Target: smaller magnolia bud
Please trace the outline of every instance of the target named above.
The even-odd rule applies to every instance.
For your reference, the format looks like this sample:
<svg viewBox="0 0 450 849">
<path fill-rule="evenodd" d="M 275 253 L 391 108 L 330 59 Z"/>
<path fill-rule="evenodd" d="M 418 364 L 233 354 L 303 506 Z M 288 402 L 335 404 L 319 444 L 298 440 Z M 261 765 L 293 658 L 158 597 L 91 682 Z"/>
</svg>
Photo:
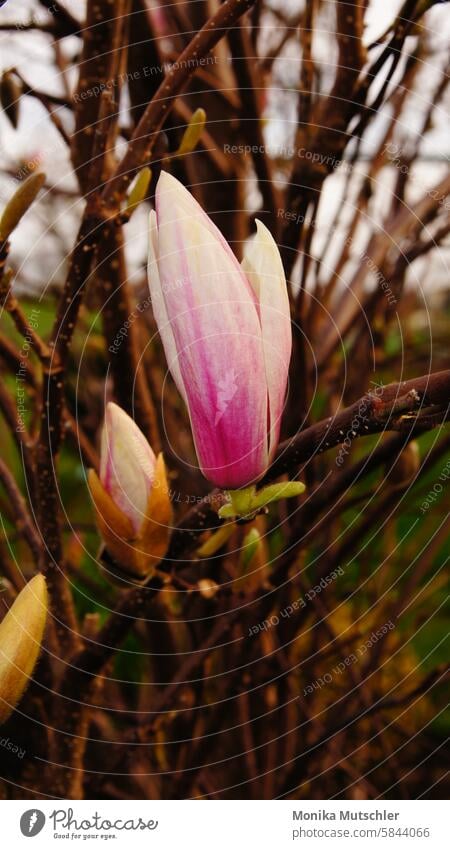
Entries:
<svg viewBox="0 0 450 849">
<path fill-rule="evenodd" d="M 22 218 L 36 198 L 46 179 L 45 174 L 41 172 L 34 172 L 24 182 L 20 184 L 16 191 L 8 202 L 0 219 L 0 241 L 3 242 L 7 240 Z"/>
<path fill-rule="evenodd" d="M 149 185 L 151 180 L 152 172 L 150 168 L 147 166 L 140 170 L 132 186 L 128 197 L 126 211 L 126 216 L 130 217 L 134 211 L 146 197 Z"/>
<path fill-rule="evenodd" d="M 22 590 L 0 624 L 0 725 L 6 721 L 21 698 L 28 684 L 40 652 L 48 611 L 48 598 L 45 578 L 41 575 L 36 575 Z"/>
<path fill-rule="evenodd" d="M 18 80 L 10 70 L 5 70 L 0 81 L 0 99 L 3 110 L 9 119 L 13 127 L 16 129 L 18 124 L 20 99 L 22 92 L 22 87 Z"/>
<path fill-rule="evenodd" d="M 172 511 L 169 497 L 166 470 L 162 454 L 155 456 L 146 438 L 131 418 L 116 404 L 110 402 L 107 406 L 101 442 L 100 463 L 100 476 L 92 469 L 88 474 L 88 484 L 97 512 L 97 524 L 107 549 L 119 569 L 139 579 L 147 578 L 165 555 L 168 545 L 172 520 Z"/>
<path fill-rule="evenodd" d="M 195 110 L 190 118 L 189 123 L 184 133 L 178 149 L 175 155 L 177 156 L 186 154 L 194 150 L 200 139 L 206 123 L 206 113 L 204 109 L 200 107 Z"/>
</svg>

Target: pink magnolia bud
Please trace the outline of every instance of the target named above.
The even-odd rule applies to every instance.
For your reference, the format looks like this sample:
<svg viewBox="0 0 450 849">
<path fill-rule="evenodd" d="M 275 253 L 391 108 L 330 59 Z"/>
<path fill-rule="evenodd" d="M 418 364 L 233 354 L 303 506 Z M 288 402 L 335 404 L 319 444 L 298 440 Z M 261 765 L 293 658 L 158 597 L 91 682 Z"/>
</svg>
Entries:
<svg viewBox="0 0 450 849">
<path fill-rule="evenodd" d="M 92 469 L 89 474 L 89 487 L 96 507 L 99 529 L 108 550 L 121 568 L 139 577 L 145 577 L 164 555 L 168 544 L 172 514 L 169 498 L 165 465 L 161 454 L 156 457 L 145 437 L 131 418 L 117 404 L 109 403 L 106 410 L 101 440 L 100 465 L 99 477 Z"/>
<path fill-rule="evenodd" d="M 289 305 L 284 273 L 278 249 L 268 229 L 260 221 L 241 266 L 220 232 L 187 190 L 167 172 L 161 172 L 156 191 L 156 210 L 150 217 L 149 282 L 154 314 L 163 343 L 169 368 L 188 409 L 199 464 L 205 477 L 222 488 L 235 489 L 250 485 L 262 477 L 270 462 L 278 441 L 281 415 L 285 397 L 292 340 Z"/>
<path fill-rule="evenodd" d="M 148 500 L 153 482 L 156 459 L 153 451 L 145 437 L 133 420 L 117 405 L 111 402 L 107 404 L 101 440 L 100 467 L 100 480 L 104 488 L 115 503 L 130 520 L 134 530 L 137 534 L 145 516 Z"/>
</svg>

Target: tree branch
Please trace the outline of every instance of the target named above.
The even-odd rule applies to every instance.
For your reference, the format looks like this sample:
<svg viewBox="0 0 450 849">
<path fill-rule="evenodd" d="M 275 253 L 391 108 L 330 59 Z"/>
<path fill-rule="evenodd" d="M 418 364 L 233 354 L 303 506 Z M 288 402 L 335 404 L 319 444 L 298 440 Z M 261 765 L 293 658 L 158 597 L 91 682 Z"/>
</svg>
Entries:
<svg viewBox="0 0 450 849">
<path fill-rule="evenodd" d="M 253 4 L 256 0 L 226 0 L 189 43 L 165 77 L 145 111 L 134 132 L 126 151 L 113 176 L 104 189 L 103 196 L 104 203 L 116 208 L 139 167 L 148 162 L 159 132 L 173 104 L 174 100 L 181 92 L 209 52 L 236 22 Z"/>
<path fill-rule="evenodd" d="M 439 407 L 443 419 L 449 410 L 450 398 L 450 370 L 424 376 L 413 380 L 386 386 L 378 397 L 367 395 L 335 417 L 331 431 L 330 420 L 320 422 L 280 445 L 274 463 L 268 471 L 263 482 L 268 481 L 287 471 L 293 473 L 300 463 L 304 463 L 318 451 L 324 451 L 344 441 L 349 430 L 353 425 L 355 415 L 363 401 L 369 411 L 371 404 L 375 404 L 376 412 L 369 413 L 370 429 L 365 431 L 365 424 L 354 437 L 390 429 L 400 406 L 402 416 L 406 415 L 407 397 L 412 416 L 416 416 L 421 403 L 432 404 Z M 159 579 L 146 586 L 129 590 L 122 598 L 117 607 L 94 640 L 73 659 L 68 677 L 72 680 L 74 674 L 77 679 L 76 692 L 87 672 L 89 677 L 98 674 L 147 604 L 160 588 Z M 160 565 L 160 570 L 169 570 L 172 559 L 182 563 L 181 552 L 186 555 L 198 539 L 199 534 L 206 529 L 220 525 L 216 510 L 211 505 L 220 503 L 220 492 L 213 492 L 192 509 L 175 529 L 167 555 Z M 380 461 L 384 461 L 386 452 L 379 454 Z M 414 427 L 410 421 L 409 428 Z"/>
</svg>

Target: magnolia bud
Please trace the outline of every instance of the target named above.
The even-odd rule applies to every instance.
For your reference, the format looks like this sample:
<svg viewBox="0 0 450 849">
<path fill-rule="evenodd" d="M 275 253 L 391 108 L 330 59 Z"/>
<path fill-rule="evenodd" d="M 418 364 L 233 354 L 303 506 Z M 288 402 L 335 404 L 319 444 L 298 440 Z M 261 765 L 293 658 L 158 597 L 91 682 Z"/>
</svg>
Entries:
<svg viewBox="0 0 450 849">
<path fill-rule="evenodd" d="M 194 111 L 191 117 L 188 125 L 184 133 L 176 155 L 182 155 L 193 151 L 201 137 L 206 123 L 206 113 L 203 108 L 199 108 Z"/>
<path fill-rule="evenodd" d="M 13 126 L 16 130 L 18 124 L 20 99 L 22 92 L 22 86 L 14 75 L 10 70 L 5 70 L 0 81 L 0 98 L 1 104 L 5 113 Z"/>
<path fill-rule="evenodd" d="M 90 490 L 97 512 L 97 524 L 108 551 L 121 571 L 140 579 L 147 578 L 165 555 L 169 540 L 172 516 L 165 465 L 161 454 L 156 457 L 143 434 L 131 418 L 117 404 L 109 403 L 107 407 L 101 443 L 100 476 L 90 469 L 88 480 Z"/>
<path fill-rule="evenodd" d="M 138 174 L 130 191 L 127 202 L 126 213 L 127 216 L 131 216 L 134 211 L 146 197 L 148 189 L 150 184 L 152 173 L 151 169 L 148 167 L 144 167 Z"/>
<path fill-rule="evenodd" d="M 22 696 L 32 674 L 40 651 L 48 612 L 48 598 L 45 580 L 42 575 L 36 575 L 22 590 L 0 624 L 0 724 L 4 723 L 9 717 Z"/>
<path fill-rule="evenodd" d="M 28 177 L 24 182 L 20 184 L 16 191 L 7 204 L 0 219 L 0 241 L 6 241 L 36 198 L 46 179 L 45 174 L 39 172 L 35 172 Z"/>
<path fill-rule="evenodd" d="M 263 477 L 272 459 L 277 446 L 287 383 L 292 337 L 289 301 L 285 277 L 278 247 L 267 228 L 259 221 L 255 236 L 240 265 L 225 239 L 194 198 L 174 177 L 162 170 L 155 191 L 155 209 L 150 215 L 149 283 L 154 317 L 160 333 L 170 371 L 188 410 L 199 466 L 206 478 L 221 489 L 236 490 L 252 486 Z M 289 487 L 284 483 L 281 497 L 288 497 Z M 249 499 L 246 515 L 254 509 L 253 500 Z M 257 494 L 255 512 L 260 508 L 261 493 Z M 236 513 L 232 512 L 219 514 L 223 518 L 232 518 Z"/>
</svg>

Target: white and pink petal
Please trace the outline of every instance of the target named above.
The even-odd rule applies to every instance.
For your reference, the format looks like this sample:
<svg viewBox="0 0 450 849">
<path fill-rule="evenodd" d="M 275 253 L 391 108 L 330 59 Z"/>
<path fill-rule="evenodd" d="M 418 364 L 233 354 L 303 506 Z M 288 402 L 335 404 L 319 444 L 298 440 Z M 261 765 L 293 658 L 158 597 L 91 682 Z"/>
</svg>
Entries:
<svg viewBox="0 0 450 849">
<path fill-rule="evenodd" d="M 117 405 L 113 403 L 108 403 L 105 414 L 105 419 L 101 439 L 100 466 L 100 481 L 115 503 L 132 522 L 134 530 L 137 532 L 145 517 L 148 500 L 153 482 L 156 458 L 146 438 L 130 416 Z"/>
<path fill-rule="evenodd" d="M 285 399 L 292 345 L 292 334 L 289 302 L 284 271 L 278 248 L 270 232 L 261 221 L 257 221 L 257 232 L 246 248 L 242 267 L 255 292 L 259 306 L 259 312 L 264 352 L 264 359 L 269 405 L 269 454 L 271 458 L 278 441 L 282 412 Z"/>
</svg>

